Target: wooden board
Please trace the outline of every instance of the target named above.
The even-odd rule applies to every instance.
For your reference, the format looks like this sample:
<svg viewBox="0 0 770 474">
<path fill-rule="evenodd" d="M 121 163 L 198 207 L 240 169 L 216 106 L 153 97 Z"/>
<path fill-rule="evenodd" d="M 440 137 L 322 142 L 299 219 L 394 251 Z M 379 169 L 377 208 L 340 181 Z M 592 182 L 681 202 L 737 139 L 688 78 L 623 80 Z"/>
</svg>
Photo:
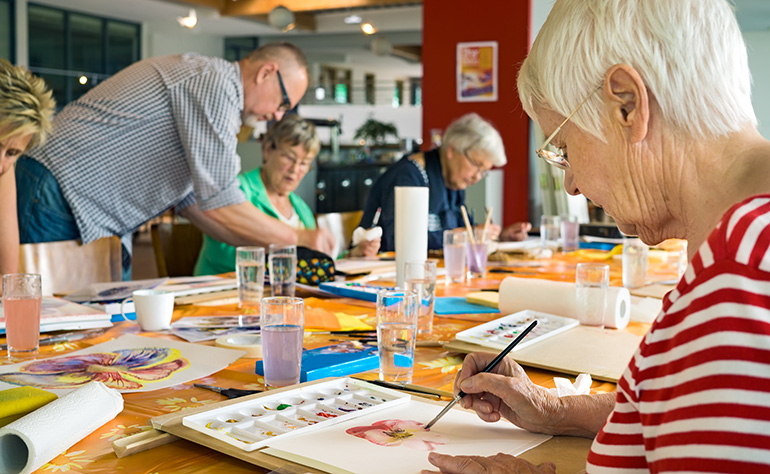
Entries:
<svg viewBox="0 0 770 474">
<path fill-rule="evenodd" d="M 246 396 L 156 417 L 150 420 L 153 428 L 199 444 L 258 466 L 283 473 L 300 473 L 323 474 L 321 471 L 280 459 L 263 453 L 259 450 L 251 452 L 243 451 L 231 445 L 182 425 L 182 419 L 190 415 L 245 401 L 295 389 L 299 386 L 308 386 L 327 381 L 332 379 L 327 378 L 264 393 Z M 556 463 L 557 472 L 576 473 L 584 469 L 587 456 L 591 443 L 589 439 L 564 436 L 555 437 L 519 456 L 538 464 L 546 461 Z M 444 407 L 446 403 L 423 399 L 422 401 Z"/>
<path fill-rule="evenodd" d="M 642 340 L 642 336 L 625 331 L 578 326 L 543 340 L 532 346 L 512 352 L 509 356 L 522 365 L 554 371 L 572 375 L 587 373 L 594 379 L 617 383 Z M 444 345 L 447 350 L 469 353 L 478 351 L 498 353 L 499 349 L 489 348 L 475 344 L 454 340 Z"/>
</svg>

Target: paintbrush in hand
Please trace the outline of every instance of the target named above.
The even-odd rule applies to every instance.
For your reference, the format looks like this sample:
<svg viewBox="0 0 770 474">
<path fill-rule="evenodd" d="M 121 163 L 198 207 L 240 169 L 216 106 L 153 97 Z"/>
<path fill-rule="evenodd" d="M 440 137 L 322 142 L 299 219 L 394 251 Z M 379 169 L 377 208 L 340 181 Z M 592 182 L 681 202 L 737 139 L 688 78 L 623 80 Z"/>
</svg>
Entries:
<svg viewBox="0 0 770 474">
<path fill-rule="evenodd" d="M 538 324 L 536 319 L 494 359 L 491 361 L 481 373 L 485 373 L 489 372 L 496 367 L 501 360 Z M 442 417 L 462 398 L 466 395 L 463 391 L 460 391 L 450 403 L 432 420 L 424 427 L 425 431 L 429 429 Z"/>
</svg>

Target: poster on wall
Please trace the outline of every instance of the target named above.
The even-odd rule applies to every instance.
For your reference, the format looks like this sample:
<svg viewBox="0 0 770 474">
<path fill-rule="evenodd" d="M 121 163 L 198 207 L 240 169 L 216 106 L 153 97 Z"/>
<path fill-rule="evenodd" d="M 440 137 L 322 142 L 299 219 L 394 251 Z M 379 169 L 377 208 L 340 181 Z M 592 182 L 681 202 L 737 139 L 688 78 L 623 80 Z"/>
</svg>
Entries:
<svg viewBox="0 0 770 474">
<path fill-rule="evenodd" d="M 498 101 L 498 44 L 495 40 L 487 42 L 469 42 L 457 44 L 457 98 L 458 102 Z"/>
</svg>

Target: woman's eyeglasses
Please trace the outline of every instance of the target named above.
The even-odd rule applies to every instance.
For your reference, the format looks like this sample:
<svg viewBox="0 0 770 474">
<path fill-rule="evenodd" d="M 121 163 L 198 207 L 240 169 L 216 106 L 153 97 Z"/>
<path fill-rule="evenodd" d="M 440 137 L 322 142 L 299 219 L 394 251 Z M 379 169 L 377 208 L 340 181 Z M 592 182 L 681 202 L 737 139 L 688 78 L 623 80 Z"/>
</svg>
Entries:
<svg viewBox="0 0 770 474">
<path fill-rule="evenodd" d="M 564 170 L 568 170 L 570 167 L 566 156 L 561 150 L 553 151 L 547 150 L 546 148 L 555 136 L 569 120 L 587 101 L 593 94 L 601 88 L 601 85 L 595 89 L 578 105 L 576 109 L 571 112 L 565 119 L 546 140 L 540 148 L 536 150 L 537 156 L 545 161 L 549 164 L 557 168 Z"/>
</svg>

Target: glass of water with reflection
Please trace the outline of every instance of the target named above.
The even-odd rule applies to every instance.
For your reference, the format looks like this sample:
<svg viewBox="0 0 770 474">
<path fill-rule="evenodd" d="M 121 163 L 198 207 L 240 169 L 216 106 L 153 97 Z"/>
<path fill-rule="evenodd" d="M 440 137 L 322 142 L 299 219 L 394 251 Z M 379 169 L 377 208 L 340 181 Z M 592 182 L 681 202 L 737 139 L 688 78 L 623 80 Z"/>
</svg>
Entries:
<svg viewBox="0 0 770 474">
<path fill-rule="evenodd" d="M 260 310 L 260 301 L 263 297 L 265 266 L 265 251 L 264 247 L 243 246 L 236 248 L 236 263 L 239 303 L 240 307 L 248 314 L 250 313 L 259 314 Z"/>
<path fill-rule="evenodd" d="M 272 244 L 269 247 L 269 276 L 272 292 L 272 296 L 284 296 L 291 297 L 295 296 L 296 273 L 297 261 L 297 251 L 295 245 L 283 246 Z"/>
</svg>

